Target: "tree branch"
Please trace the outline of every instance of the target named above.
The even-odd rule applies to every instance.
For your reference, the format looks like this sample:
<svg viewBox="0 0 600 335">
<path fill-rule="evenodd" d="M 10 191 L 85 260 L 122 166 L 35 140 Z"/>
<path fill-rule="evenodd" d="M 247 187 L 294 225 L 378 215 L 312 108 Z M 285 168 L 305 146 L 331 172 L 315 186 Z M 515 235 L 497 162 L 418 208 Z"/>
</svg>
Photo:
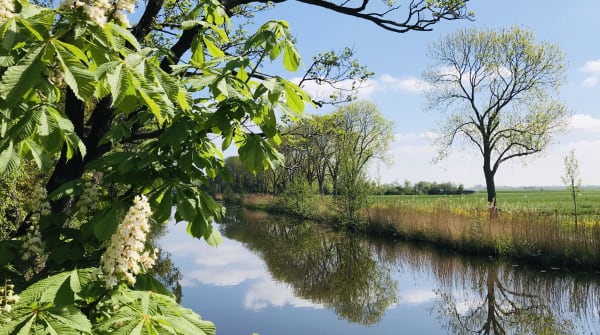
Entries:
<svg viewBox="0 0 600 335">
<path fill-rule="evenodd" d="M 144 13 L 143 14 L 138 22 L 132 30 L 132 34 L 136 37 L 137 40 L 141 42 L 145 36 L 149 34 L 162 7 L 165 0 L 147 0 Z"/>
</svg>

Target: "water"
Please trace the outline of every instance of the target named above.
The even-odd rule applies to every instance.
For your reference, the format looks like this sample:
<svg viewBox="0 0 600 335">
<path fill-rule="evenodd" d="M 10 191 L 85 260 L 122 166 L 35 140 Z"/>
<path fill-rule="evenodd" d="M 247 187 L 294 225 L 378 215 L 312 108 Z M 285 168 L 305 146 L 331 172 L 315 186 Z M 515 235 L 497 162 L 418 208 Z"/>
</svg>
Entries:
<svg viewBox="0 0 600 335">
<path fill-rule="evenodd" d="M 219 335 L 322 334 L 600 334 L 600 274 L 570 274 L 551 269 L 530 269 L 485 258 L 468 258 L 416 245 L 363 238 L 330 230 L 321 226 L 255 211 L 236 209 L 230 210 L 225 222 L 215 225 L 223 234 L 223 243 L 216 249 L 202 241 L 191 239 L 185 232 L 185 224 L 172 224 L 160 243 L 183 273 L 183 304 L 216 324 Z"/>
</svg>

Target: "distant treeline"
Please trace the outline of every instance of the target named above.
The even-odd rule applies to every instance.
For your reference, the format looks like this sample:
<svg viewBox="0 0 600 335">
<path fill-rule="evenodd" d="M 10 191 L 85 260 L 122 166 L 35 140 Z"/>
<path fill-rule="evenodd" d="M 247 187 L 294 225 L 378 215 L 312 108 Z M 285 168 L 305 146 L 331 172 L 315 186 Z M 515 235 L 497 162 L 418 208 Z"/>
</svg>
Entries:
<svg viewBox="0 0 600 335">
<path fill-rule="evenodd" d="M 382 187 L 383 194 L 388 195 L 442 195 L 446 194 L 450 195 L 455 194 L 475 193 L 471 190 L 465 190 L 462 184 L 458 185 L 450 182 L 439 183 L 435 182 L 420 181 L 414 184 L 409 181 L 405 181 L 404 184 L 395 183 L 389 184 L 384 184 Z"/>
</svg>

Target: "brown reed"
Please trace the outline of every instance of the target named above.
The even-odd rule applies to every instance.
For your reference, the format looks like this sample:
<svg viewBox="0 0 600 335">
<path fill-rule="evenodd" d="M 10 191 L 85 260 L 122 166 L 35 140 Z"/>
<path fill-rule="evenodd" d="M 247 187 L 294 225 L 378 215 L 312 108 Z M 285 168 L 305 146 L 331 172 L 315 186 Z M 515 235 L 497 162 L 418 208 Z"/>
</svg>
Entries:
<svg viewBox="0 0 600 335">
<path fill-rule="evenodd" d="M 576 227 L 571 216 L 521 208 L 497 212 L 493 215 L 485 208 L 459 208 L 450 206 L 442 201 L 425 206 L 405 202 L 384 206 L 375 206 L 368 209 L 368 219 L 367 230 L 385 235 L 392 235 L 403 239 L 423 241 L 468 253 L 524 259 L 553 266 L 600 269 L 600 221 L 598 217 L 589 217 Z"/>
</svg>

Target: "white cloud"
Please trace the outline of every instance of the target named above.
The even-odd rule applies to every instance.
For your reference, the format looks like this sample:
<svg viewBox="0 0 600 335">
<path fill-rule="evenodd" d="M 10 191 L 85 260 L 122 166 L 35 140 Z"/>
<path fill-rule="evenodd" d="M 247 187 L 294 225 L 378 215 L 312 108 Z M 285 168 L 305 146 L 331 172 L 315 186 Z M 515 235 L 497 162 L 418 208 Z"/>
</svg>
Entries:
<svg viewBox="0 0 600 335">
<path fill-rule="evenodd" d="M 415 77 L 401 78 L 394 77 L 387 74 L 385 74 L 376 79 L 373 80 L 380 91 L 385 91 L 413 93 L 419 93 L 424 91 L 428 89 L 429 85 L 421 79 Z"/>
<path fill-rule="evenodd" d="M 581 86 L 586 88 L 590 88 L 594 87 L 598 84 L 599 78 L 597 77 L 588 77 L 582 82 Z"/>
<path fill-rule="evenodd" d="M 194 286 L 198 283 L 217 286 L 233 286 L 238 285 L 246 281 L 259 278 L 264 274 L 265 270 L 261 267 L 257 267 L 250 265 L 243 266 L 237 263 L 230 266 L 224 267 L 209 267 L 194 271 L 189 269 L 185 271 L 184 281 L 181 286 L 188 287 Z"/>
<path fill-rule="evenodd" d="M 399 78 L 388 74 L 384 74 L 376 78 L 370 79 L 362 83 L 357 90 L 359 98 L 364 99 L 370 99 L 374 94 L 379 92 L 388 93 L 399 92 L 413 94 L 423 92 L 429 88 L 427 83 L 415 77 L 409 77 Z M 336 89 L 327 84 L 320 85 L 313 81 L 304 83 L 303 88 L 313 99 L 318 100 L 325 99 L 336 92 Z M 352 80 L 346 80 L 335 84 L 345 90 L 351 90 L 354 84 Z M 291 78 L 291 82 L 299 83 L 301 78 Z"/>
<path fill-rule="evenodd" d="M 161 248 L 173 256 L 181 270 L 185 274 L 182 286 L 194 286 L 198 283 L 219 286 L 237 285 L 246 281 L 258 278 L 265 272 L 265 265 L 259 257 L 248 250 L 239 242 L 232 240 L 224 239 L 222 244 L 216 248 L 210 246 L 203 241 L 189 238 L 185 230 L 185 225 L 170 223 L 168 234 L 161 238 Z"/>
<path fill-rule="evenodd" d="M 596 87 L 600 79 L 600 60 L 592 60 L 590 61 L 586 61 L 584 65 L 578 69 L 580 70 L 578 71 L 588 74 L 588 77 L 582 82 L 581 86 L 588 88 Z"/>
<path fill-rule="evenodd" d="M 281 283 L 274 281 L 270 278 L 261 278 L 263 279 L 253 284 L 246 294 L 245 297 L 244 306 L 246 309 L 259 310 L 269 307 L 279 307 L 288 306 L 309 308 L 322 309 L 323 305 L 312 303 L 311 301 L 296 297 L 290 287 Z"/>
<path fill-rule="evenodd" d="M 429 302 L 435 300 L 437 296 L 435 292 L 430 289 L 420 289 L 416 290 L 403 292 L 399 292 L 399 304 L 420 304 Z"/>
<path fill-rule="evenodd" d="M 582 131 L 600 132 L 600 118 L 594 118 L 593 116 L 585 114 L 576 114 L 571 117 L 569 129 L 577 131 Z"/>
<path fill-rule="evenodd" d="M 600 60 L 595 60 L 593 61 L 586 61 L 584 65 L 583 66 L 579 68 L 579 71 L 592 74 L 600 74 Z"/>
</svg>

